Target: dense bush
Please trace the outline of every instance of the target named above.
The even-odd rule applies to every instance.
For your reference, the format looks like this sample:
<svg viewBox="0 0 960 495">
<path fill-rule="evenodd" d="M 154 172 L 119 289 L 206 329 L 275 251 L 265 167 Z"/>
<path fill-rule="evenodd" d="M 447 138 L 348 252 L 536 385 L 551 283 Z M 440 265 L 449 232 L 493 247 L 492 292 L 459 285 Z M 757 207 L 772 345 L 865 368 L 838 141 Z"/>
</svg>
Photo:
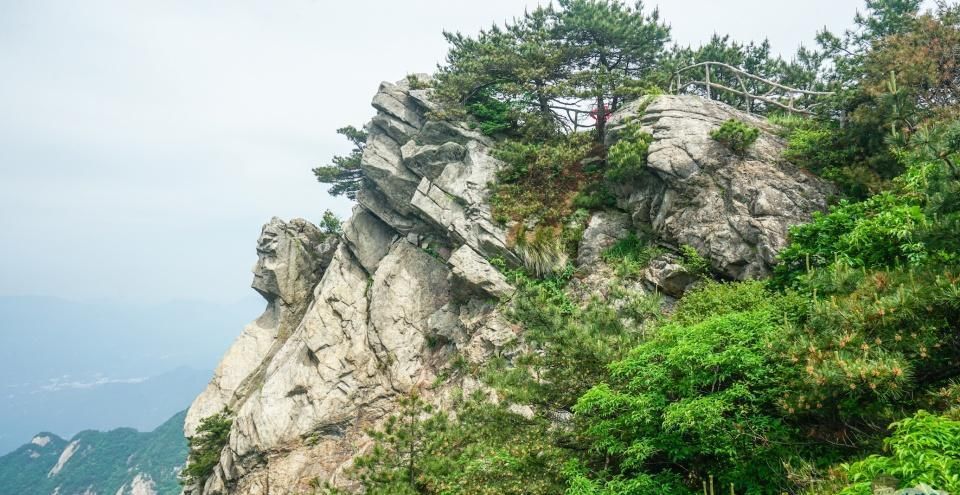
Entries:
<svg viewBox="0 0 960 495">
<path fill-rule="evenodd" d="M 212 473 L 220 458 L 222 450 L 226 446 L 233 421 L 231 412 L 225 408 L 222 412 L 202 419 L 195 435 L 188 438 L 189 450 L 189 456 L 187 464 L 181 474 L 182 482 L 187 485 L 204 481 Z"/>
<path fill-rule="evenodd" d="M 588 183 L 590 173 L 584 169 L 583 162 L 594 148 L 588 135 L 573 135 L 568 138 L 539 143 L 528 143 L 520 141 L 506 141 L 495 150 L 495 156 L 508 165 L 497 174 L 497 182 L 491 200 L 494 219 L 505 223 L 510 220 L 527 221 L 549 225 L 558 225 L 572 213 L 571 199 Z"/>
<path fill-rule="evenodd" d="M 803 168 L 835 183 L 845 197 L 864 199 L 872 193 L 880 192 L 889 185 L 889 177 L 884 178 L 873 170 L 869 163 L 862 160 L 864 152 L 860 147 L 843 142 L 840 126 L 835 121 L 811 118 L 812 119 L 792 119 L 786 126 L 787 147 L 784 152 L 784 158 Z M 784 120 L 774 119 L 774 123 L 780 123 Z M 885 152 L 884 159 L 889 156 Z"/>
<path fill-rule="evenodd" d="M 960 223 L 960 176 L 953 163 L 960 148 L 953 143 L 957 124 L 939 125 L 924 133 L 923 147 L 896 150 L 906 172 L 894 180 L 890 191 L 880 193 L 860 202 L 842 201 L 827 214 L 815 214 L 812 223 L 791 228 L 791 243 L 780 255 L 781 262 L 776 271 L 776 280 L 782 284 L 789 284 L 808 269 L 839 262 L 855 267 L 876 268 L 957 263 L 960 250 L 960 240 L 955 234 Z"/>
<path fill-rule="evenodd" d="M 756 141 L 759 136 L 759 129 L 751 126 L 741 121 L 735 119 L 731 119 L 722 123 L 720 127 L 710 132 L 710 137 L 725 146 L 738 155 L 745 155 L 749 147 Z"/>
<path fill-rule="evenodd" d="M 608 151 L 607 157 L 608 167 L 604 177 L 608 180 L 615 183 L 632 180 L 638 178 L 646 164 L 648 148 L 652 141 L 652 136 L 648 133 L 643 131 L 639 122 L 631 122 L 626 125 L 619 140 Z"/>
<path fill-rule="evenodd" d="M 514 134 L 518 131 L 519 125 L 516 112 L 512 105 L 508 102 L 500 101 L 492 96 L 492 87 L 474 94 L 465 104 L 466 112 L 476 120 L 475 125 L 481 132 L 487 135 L 509 135 Z"/>
<path fill-rule="evenodd" d="M 920 411 L 914 415 L 890 425 L 893 435 L 883 441 L 886 455 L 873 455 L 851 464 L 842 465 L 841 475 L 849 484 L 838 491 L 838 495 L 869 495 L 873 493 L 872 483 L 881 476 L 889 476 L 898 481 L 901 488 L 912 488 L 921 483 L 949 493 L 960 493 L 960 421 L 944 416 L 937 416 L 924 411 Z"/>
<path fill-rule="evenodd" d="M 734 286 L 710 284 L 686 296 L 673 319 L 621 360 L 610 365 L 610 380 L 594 387 L 579 400 L 575 409 L 597 458 L 599 485 L 627 478 L 641 481 L 644 486 L 665 486 L 667 492 L 693 491 L 711 474 L 749 493 L 777 493 L 782 490 L 783 468 L 775 459 L 784 460 L 800 453 L 791 443 L 792 430 L 774 411 L 792 367 L 768 346 L 780 337 L 784 320 L 792 312 L 790 300 L 765 292 L 759 284 L 748 283 Z"/>
<path fill-rule="evenodd" d="M 631 233 L 619 240 L 602 253 L 602 259 L 614 269 L 614 273 L 619 277 L 629 279 L 637 278 L 653 258 L 661 254 L 662 250 L 638 237 L 635 233 Z"/>
<path fill-rule="evenodd" d="M 546 440 L 552 436 L 547 421 L 535 418 L 529 419 L 512 412 L 503 405 L 491 404 L 483 393 L 472 397 L 460 399 L 454 409 L 455 421 L 445 412 L 438 411 L 415 395 L 400 399 L 398 413 L 388 417 L 383 426 L 368 433 L 376 443 L 370 452 L 357 458 L 348 475 L 361 482 L 368 495 L 397 495 L 412 494 L 543 495 L 560 493 L 564 487 L 560 469 L 564 461 L 562 450 L 551 446 Z M 329 487 L 324 490 L 328 493 L 342 493 Z"/>
</svg>

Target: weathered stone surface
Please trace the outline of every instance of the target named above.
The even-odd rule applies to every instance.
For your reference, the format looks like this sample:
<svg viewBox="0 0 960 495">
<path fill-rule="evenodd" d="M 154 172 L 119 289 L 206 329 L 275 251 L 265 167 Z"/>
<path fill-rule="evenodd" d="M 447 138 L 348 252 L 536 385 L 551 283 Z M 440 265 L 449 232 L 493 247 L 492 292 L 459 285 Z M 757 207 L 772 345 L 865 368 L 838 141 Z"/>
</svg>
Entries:
<svg viewBox="0 0 960 495">
<path fill-rule="evenodd" d="M 184 428 L 187 436 L 193 435 L 202 418 L 216 414 L 226 407 L 233 408 L 244 399 L 248 384 L 259 371 L 264 360 L 281 345 L 299 323 L 313 298 L 313 290 L 330 261 L 329 251 L 337 245 L 337 238 L 323 235 L 318 228 L 303 219 L 294 219 L 289 222 L 274 218 L 264 225 L 257 243 L 258 260 L 253 269 L 254 278 L 251 286 L 267 300 L 267 307 L 259 318 L 248 325 L 223 357 L 209 385 L 194 402 L 187 414 Z"/>
<path fill-rule="evenodd" d="M 595 264 L 600 260 L 603 253 L 620 239 L 627 236 L 631 230 L 630 218 L 626 213 L 614 210 L 607 210 L 596 213 L 591 217 L 585 230 L 578 250 L 577 263 L 578 267 L 586 267 Z"/>
<path fill-rule="evenodd" d="M 404 214 L 411 212 L 408 204 L 421 178 L 405 167 L 401 159 L 400 145 L 384 132 L 371 132 L 368 137 L 366 146 L 361 158 L 361 166 L 365 177 L 371 181 L 377 187 L 392 209 Z"/>
<path fill-rule="evenodd" d="M 682 266 L 680 258 L 672 254 L 664 254 L 652 260 L 641 276 L 654 289 L 675 298 L 679 298 L 690 287 L 700 279 Z"/>
<path fill-rule="evenodd" d="M 452 276 L 453 280 L 471 292 L 499 299 L 509 298 L 514 292 L 514 288 L 509 284 L 504 276 L 485 259 L 465 244 L 453 252 L 448 261 L 452 268 Z"/>
<path fill-rule="evenodd" d="M 439 145 L 417 145 L 415 141 L 409 141 L 400 148 L 404 164 L 410 169 L 421 176 L 431 180 L 436 180 L 450 164 L 462 162 L 468 153 L 464 146 L 455 142 L 449 141 Z"/>
<path fill-rule="evenodd" d="M 406 242 L 399 242 L 394 247 L 374 276 L 371 288 L 368 338 L 378 358 L 387 368 L 391 385 L 396 392 L 405 393 L 430 378 L 423 365 L 424 344 L 428 326 L 428 318 L 450 300 L 450 292 L 448 282 L 449 270 L 445 264 Z"/>
<path fill-rule="evenodd" d="M 373 99 L 372 104 L 381 113 L 398 119 L 416 130 L 423 126 L 423 116 L 418 110 L 416 102 L 402 86 L 388 82 L 382 82 L 376 94 Z"/>
<path fill-rule="evenodd" d="M 353 211 L 353 215 L 343 224 L 344 240 L 349 246 L 353 254 L 368 273 L 373 273 L 381 259 L 387 254 L 393 241 L 397 238 L 397 233 L 387 224 L 361 206 L 356 206 Z"/>
<path fill-rule="evenodd" d="M 330 250 L 329 246 L 323 242 L 328 238 L 317 227 L 302 219 L 294 219 L 287 223 L 275 217 L 270 222 L 263 226 L 257 247 L 258 260 L 253 269 L 254 279 L 251 286 L 269 301 L 278 298 L 286 305 L 297 305 L 309 301 L 312 289 L 319 280 L 325 264 L 330 262 L 325 252 Z"/>
<path fill-rule="evenodd" d="M 646 172 L 637 180 L 618 189 L 619 205 L 630 212 L 635 225 L 649 225 L 660 240 L 677 245 L 691 245 L 707 258 L 717 273 L 733 279 L 759 278 L 769 274 L 777 253 L 785 246 L 789 227 L 809 220 L 813 212 L 824 210 L 832 190 L 829 184 L 781 159 L 784 143 L 773 133 L 774 128 L 763 119 L 739 111 L 727 105 L 693 96 L 658 96 L 649 103 L 640 117 L 643 126 L 652 132 L 654 140 L 649 149 Z M 708 135 L 730 118 L 738 119 L 762 130 L 759 138 L 744 157 L 737 156 Z M 625 120 L 638 110 L 635 104 L 618 111 L 612 121 L 613 136 Z"/>
</svg>

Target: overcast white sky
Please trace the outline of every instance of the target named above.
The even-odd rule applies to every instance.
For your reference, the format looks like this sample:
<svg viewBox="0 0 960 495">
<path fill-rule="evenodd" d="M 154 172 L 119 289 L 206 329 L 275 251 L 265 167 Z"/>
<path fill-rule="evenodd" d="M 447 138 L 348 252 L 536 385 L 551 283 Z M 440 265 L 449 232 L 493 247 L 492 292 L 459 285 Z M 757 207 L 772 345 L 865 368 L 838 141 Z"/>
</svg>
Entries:
<svg viewBox="0 0 960 495">
<path fill-rule="evenodd" d="M 49 295 L 75 299 L 114 299 L 143 302 L 177 299 L 235 300 L 247 295 L 259 227 L 272 216 L 318 219 L 326 207 L 345 217 L 351 207 L 347 201 L 330 198 L 309 170 L 348 148 L 333 131 L 345 123 L 360 125 L 373 114 L 369 102 L 380 80 L 398 80 L 410 72 L 430 72 L 445 54 L 442 29 L 469 32 L 519 14 L 539 2 L 519 0 L 442 0 L 86 1 L 0 0 L 0 295 Z M 663 0 L 658 3 L 663 17 L 672 25 L 675 42 L 698 45 L 714 32 L 728 33 L 740 40 L 770 38 L 774 49 L 788 55 L 825 25 L 837 31 L 849 25 L 860 0 Z"/>
</svg>

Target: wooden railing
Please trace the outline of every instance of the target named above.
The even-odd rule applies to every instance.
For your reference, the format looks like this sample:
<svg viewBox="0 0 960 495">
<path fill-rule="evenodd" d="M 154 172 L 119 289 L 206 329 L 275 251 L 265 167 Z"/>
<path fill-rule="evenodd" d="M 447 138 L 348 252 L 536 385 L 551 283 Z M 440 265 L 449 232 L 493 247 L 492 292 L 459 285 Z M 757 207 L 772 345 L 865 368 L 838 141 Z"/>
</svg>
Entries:
<svg viewBox="0 0 960 495">
<path fill-rule="evenodd" d="M 693 88 L 702 89 L 708 99 L 712 97 L 714 90 L 722 91 L 742 97 L 748 112 L 753 112 L 755 101 L 774 106 L 792 113 L 810 115 L 816 104 L 817 97 L 832 95 L 832 92 L 811 91 L 794 88 L 748 73 L 736 67 L 724 63 L 708 61 L 687 66 L 676 71 L 670 83 L 670 93 L 679 94 Z M 731 87 L 714 81 L 725 79 L 716 77 L 724 75 L 735 80 L 740 89 Z M 765 89 L 765 92 L 751 91 L 747 86 L 746 81 L 760 82 L 760 87 Z M 702 79 L 698 79 L 694 74 L 702 75 Z M 685 75 L 693 76 L 684 81 Z"/>
</svg>

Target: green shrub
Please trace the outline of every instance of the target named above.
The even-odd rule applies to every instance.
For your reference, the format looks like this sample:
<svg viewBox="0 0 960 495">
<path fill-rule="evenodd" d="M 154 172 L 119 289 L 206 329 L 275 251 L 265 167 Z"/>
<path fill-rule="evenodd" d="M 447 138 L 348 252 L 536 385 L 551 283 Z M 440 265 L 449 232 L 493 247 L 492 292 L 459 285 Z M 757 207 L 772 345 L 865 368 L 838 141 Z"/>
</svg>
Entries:
<svg viewBox="0 0 960 495">
<path fill-rule="evenodd" d="M 820 431 L 851 435 L 851 431 L 876 431 L 876 426 L 900 419 L 904 413 L 924 405 L 924 394 L 951 373 L 958 357 L 955 321 L 960 321 L 960 292 L 956 270 L 928 269 L 904 269 L 881 271 L 855 269 L 839 264 L 817 270 L 806 279 L 804 289 L 816 294 L 807 304 L 807 313 L 802 324 L 785 327 L 782 339 L 773 345 L 785 361 L 795 363 L 800 373 L 784 383 L 785 391 L 779 406 L 787 413 L 815 424 Z"/>
<path fill-rule="evenodd" d="M 475 125 L 484 135 L 509 135 L 515 133 L 518 128 L 516 113 L 510 103 L 499 100 L 493 96 L 493 86 L 491 88 L 477 93 L 465 105 L 466 112 L 475 119 Z"/>
<path fill-rule="evenodd" d="M 692 293 L 696 308 L 682 308 L 677 311 L 683 315 L 658 328 L 653 337 L 637 346 L 625 359 L 611 364 L 609 380 L 592 388 L 578 400 L 575 411 L 597 457 L 597 485 L 605 485 L 611 480 L 641 480 L 643 485 L 671 484 L 663 490 L 672 494 L 696 489 L 711 474 L 750 493 L 779 493 L 784 487 L 783 467 L 771 459 L 787 460 L 800 452 L 791 442 L 792 430 L 775 412 L 783 381 L 792 371 L 776 352 L 769 349 L 768 343 L 780 338 L 787 302 L 754 283 L 730 285 L 710 284 Z M 730 295 L 752 303 L 730 307 Z"/>
<path fill-rule="evenodd" d="M 368 453 L 357 458 L 349 475 L 360 482 L 366 494 L 377 495 L 429 494 L 532 495 L 559 493 L 563 488 L 560 470 L 564 460 L 562 451 L 550 445 L 551 433 L 545 420 L 528 419 L 509 411 L 506 406 L 489 403 L 484 393 L 460 401 L 454 408 L 455 417 L 451 418 L 446 412 L 439 412 L 416 396 L 401 398 L 398 413 L 389 417 L 381 428 L 368 432 L 375 444 Z"/>
<path fill-rule="evenodd" d="M 494 219 L 501 221 L 524 221 L 551 226 L 560 225 L 573 211 L 572 198 L 591 181 L 590 174 L 585 172 L 582 163 L 595 147 L 589 137 L 580 133 L 559 140 L 541 143 L 528 143 L 517 141 L 509 141 L 499 144 L 495 151 L 495 156 L 507 164 L 498 174 L 490 202 Z"/>
<path fill-rule="evenodd" d="M 843 141 L 836 123 L 810 119 L 803 119 L 795 122 L 793 127 L 787 133 L 787 146 L 782 156 L 792 163 L 835 183 L 846 197 L 865 199 L 869 194 L 879 192 L 889 186 L 889 178 L 884 178 L 864 163 L 857 147 Z"/>
<path fill-rule="evenodd" d="M 572 204 L 575 208 L 590 210 L 597 210 L 601 209 L 612 208 L 616 206 L 616 196 L 612 193 L 604 182 L 600 181 L 596 181 L 588 184 L 584 189 L 580 191 L 574 196 Z"/>
<path fill-rule="evenodd" d="M 960 493 L 960 421 L 943 416 L 934 415 L 920 410 L 913 416 L 891 424 L 892 436 L 884 440 L 884 449 L 889 455 L 872 455 L 862 460 L 841 466 L 841 473 L 849 484 L 838 491 L 839 495 L 869 495 L 873 493 L 871 483 L 881 475 L 891 476 L 898 480 L 901 488 L 911 488 L 923 482 L 932 488 L 952 493 Z"/>
<path fill-rule="evenodd" d="M 195 435 L 188 438 L 189 450 L 189 456 L 187 464 L 181 474 L 182 482 L 186 485 L 197 483 L 201 483 L 212 474 L 213 470 L 220 460 L 221 452 L 227 443 L 232 425 L 231 411 L 225 408 L 222 412 L 202 419 Z"/>
<path fill-rule="evenodd" d="M 736 119 L 731 119 L 726 121 L 717 129 L 711 131 L 710 137 L 724 145 L 738 155 L 742 156 L 746 154 L 748 148 L 758 139 L 760 130 Z"/>
<path fill-rule="evenodd" d="M 664 251 L 651 244 L 640 239 L 635 233 L 632 232 L 625 237 L 620 239 L 602 253 L 602 259 L 613 268 L 616 275 L 621 278 L 632 279 L 637 278 L 653 259 Z"/>
<path fill-rule="evenodd" d="M 843 201 L 832 208 L 828 214 L 815 213 L 811 223 L 790 228 L 790 244 L 779 255 L 780 263 L 775 270 L 778 283 L 789 284 L 809 268 L 829 265 L 838 261 L 854 267 L 879 268 L 910 264 L 919 265 L 926 261 L 931 254 L 922 240 L 930 222 L 919 205 L 910 198 L 890 193 L 881 193 L 861 202 L 853 203 Z"/>
<path fill-rule="evenodd" d="M 324 211 L 321 222 L 319 226 L 323 233 L 329 235 L 338 235 L 342 234 L 342 221 L 329 209 Z"/>
<path fill-rule="evenodd" d="M 687 273 L 698 276 L 702 276 L 708 274 L 710 269 L 710 262 L 700 254 L 694 247 L 687 245 L 682 245 L 680 248 L 681 260 L 681 265 Z"/>
<path fill-rule="evenodd" d="M 608 150 L 607 159 L 608 167 L 604 178 L 613 183 L 633 180 L 640 176 L 646 164 L 647 153 L 653 137 L 648 133 L 643 131 L 638 121 L 633 121 L 626 125 L 619 140 Z"/>
</svg>

